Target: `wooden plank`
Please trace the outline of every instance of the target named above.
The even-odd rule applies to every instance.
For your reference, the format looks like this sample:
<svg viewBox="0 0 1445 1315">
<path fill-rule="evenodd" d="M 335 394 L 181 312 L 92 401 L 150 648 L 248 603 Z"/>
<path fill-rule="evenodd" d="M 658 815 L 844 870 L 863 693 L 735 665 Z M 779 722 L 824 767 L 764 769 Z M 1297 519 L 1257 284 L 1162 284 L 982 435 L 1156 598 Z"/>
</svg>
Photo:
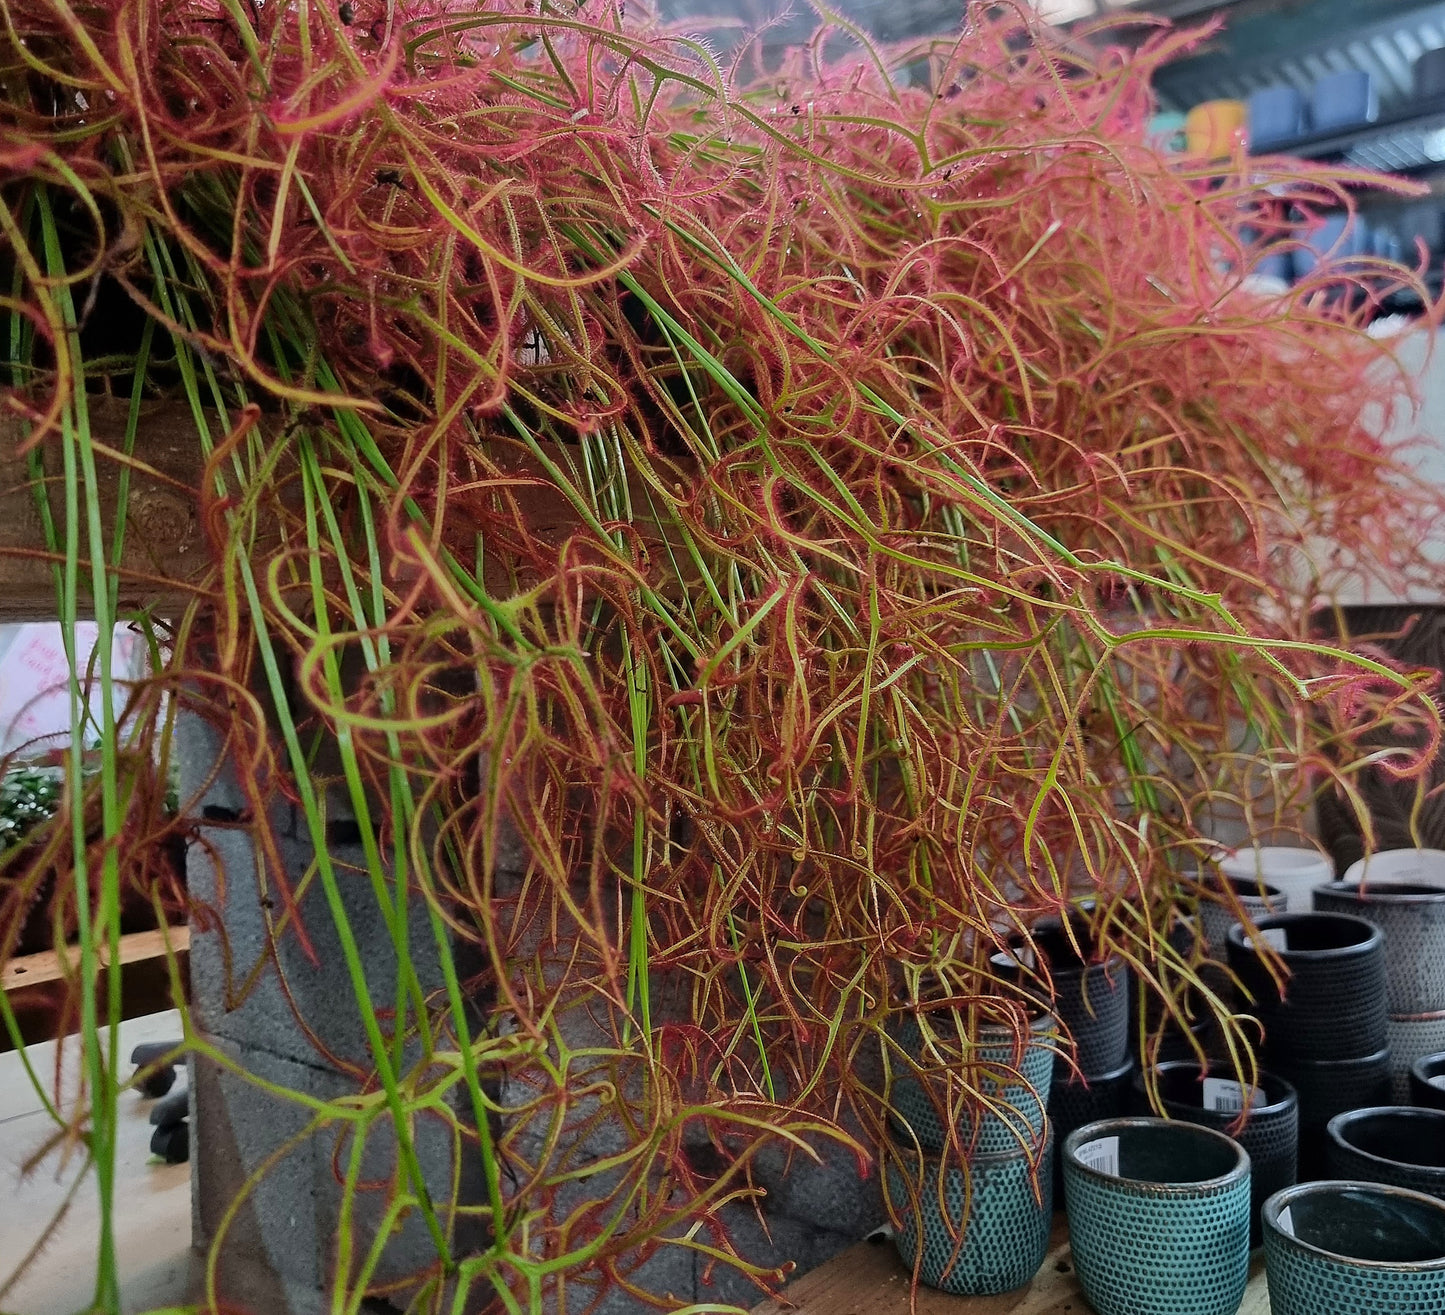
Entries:
<svg viewBox="0 0 1445 1315">
<path fill-rule="evenodd" d="M 1072 1265 L 1066 1223 L 1062 1215 L 1057 1218 L 1045 1261 L 1030 1285 L 1011 1293 L 986 1297 L 956 1297 L 919 1285 L 914 1306 L 911 1300 L 911 1277 L 890 1241 L 861 1242 L 786 1286 L 780 1298 L 766 1300 L 753 1308 L 753 1315 L 957 1315 L 1088 1315 L 1092 1308 L 1085 1302 Z M 1238 1315 L 1268 1315 L 1269 1303 L 1261 1252 L 1252 1259 L 1250 1282 Z"/>
<path fill-rule="evenodd" d="M 0 988 L 7 992 L 39 986 L 73 977 L 79 969 L 79 949 L 68 945 L 60 948 L 13 958 L 0 969 Z M 120 938 L 119 961 L 122 966 L 155 959 L 165 960 L 168 951 L 179 955 L 188 951 L 190 930 L 186 925 L 126 934 Z M 99 961 L 102 968 L 108 965 L 108 947 L 103 945 L 99 949 Z"/>
</svg>

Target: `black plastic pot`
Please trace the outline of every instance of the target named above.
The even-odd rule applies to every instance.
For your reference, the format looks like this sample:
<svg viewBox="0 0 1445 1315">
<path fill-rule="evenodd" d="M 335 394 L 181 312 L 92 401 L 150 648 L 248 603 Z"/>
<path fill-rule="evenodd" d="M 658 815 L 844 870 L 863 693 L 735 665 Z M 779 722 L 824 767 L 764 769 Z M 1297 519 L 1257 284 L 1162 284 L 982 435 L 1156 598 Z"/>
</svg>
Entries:
<svg viewBox="0 0 1445 1315">
<path fill-rule="evenodd" d="M 1409 1089 L 1413 1106 L 1445 1110 L 1445 1051 L 1420 1057 L 1412 1064 L 1409 1075 Z M 1441 1085 L 1436 1087 L 1430 1079 L 1440 1079 Z"/>
<path fill-rule="evenodd" d="M 996 973 L 1011 975 L 1025 990 L 1034 988 L 1054 1012 L 1066 1037 L 1073 1040 L 1072 1060 L 1084 1075 L 1111 1074 L 1125 1061 L 1128 1048 L 1128 969 L 1117 955 L 1105 962 L 1084 962 L 1061 923 L 1050 921 L 1041 924 L 1031 932 L 1034 949 L 1047 967 L 1054 994 L 1049 1001 L 1040 981 L 1042 964 L 1037 969 L 1019 961 L 1023 951 L 993 955 L 992 966 Z M 1091 939 L 1086 921 L 1079 919 L 1071 925 L 1080 945 L 1086 952 Z M 1067 1059 L 1059 1059 L 1057 1077 L 1071 1070 Z"/>
<path fill-rule="evenodd" d="M 1245 1093 L 1237 1082 L 1213 1075 L 1206 1086 L 1206 1074 L 1196 1061 L 1176 1061 L 1158 1065 L 1157 1081 L 1164 1117 L 1211 1127 L 1236 1139 L 1250 1155 L 1252 1192 L 1251 1247 L 1262 1244 L 1260 1208 L 1273 1193 L 1296 1182 L 1298 1145 L 1298 1100 L 1292 1085 L 1275 1075 L 1261 1072 L 1256 1090 L 1262 1103 L 1253 1105 L 1247 1121 L 1240 1127 L 1238 1121 Z M 1142 1115 L 1154 1114 L 1147 1093 L 1143 1071 L 1133 1077 L 1131 1095 L 1132 1111 Z"/>
<path fill-rule="evenodd" d="M 1265 1028 L 1264 1053 L 1269 1067 L 1278 1073 L 1287 1064 L 1373 1055 L 1387 1045 L 1387 1020 L 1384 936 L 1376 926 L 1360 917 L 1331 913 L 1271 915 L 1256 924 L 1262 937 L 1281 941 L 1276 950 L 1289 973 L 1283 999 L 1259 950 L 1239 924 L 1230 929 L 1227 938 L 1229 964 L 1249 995 L 1239 1005 L 1259 1018 Z"/>
<path fill-rule="evenodd" d="M 1394 1015 L 1416 1015 L 1445 1009 L 1445 888 L 1415 883 L 1379 881 L 1363 885 L 1338 882 L 1316 889 L 1312 895 L 1316 911 L 1349 914 L 1367 919 L 1384 933 L 1388 1010 Z"/>
<path fill-rule="evenodd" d="M 1062 1209 L 1064 1201 L 1062 1185 L 1062 1146 L 1068 1135 L 1078 1127 L 1124 1114 L 1128 1105 L 1131 1080 L 1135 1071 L 1134 1059 L 1129 1058 L 1114 1071 L 1085 1080 L 1070 1071 L 1056 1073 L 1052 1085 L 1048 1113 L 1054 1132 L 1055 1206 Z"/>
<path fill-rule="evenodd" d="M 1445 1110 L 1399 1106 L 1354 1109 L 1335 1116 L 1327 1126 L 1326 1165 L 1331 1178 L 1381 1183 L 1411 1189 L 1445 1200 Z"/>
</svg>

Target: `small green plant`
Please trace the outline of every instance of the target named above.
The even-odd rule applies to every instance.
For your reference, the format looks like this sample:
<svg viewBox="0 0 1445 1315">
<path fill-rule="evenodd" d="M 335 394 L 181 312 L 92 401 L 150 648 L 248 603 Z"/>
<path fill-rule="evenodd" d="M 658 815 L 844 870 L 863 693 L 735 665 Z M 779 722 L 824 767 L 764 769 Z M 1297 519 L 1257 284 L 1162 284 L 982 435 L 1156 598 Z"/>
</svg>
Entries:
<svg viewBox="0 0 1445 1315">
<path fill-rule="evenodd" d="M 13 768 L 0 776 L 0 851 L 7 850 L 24 841 L 34 828 L 53 817 L 59 806 L 64 787 L 64 770 L 58 767 L 26 765 Z"/>
</svg>

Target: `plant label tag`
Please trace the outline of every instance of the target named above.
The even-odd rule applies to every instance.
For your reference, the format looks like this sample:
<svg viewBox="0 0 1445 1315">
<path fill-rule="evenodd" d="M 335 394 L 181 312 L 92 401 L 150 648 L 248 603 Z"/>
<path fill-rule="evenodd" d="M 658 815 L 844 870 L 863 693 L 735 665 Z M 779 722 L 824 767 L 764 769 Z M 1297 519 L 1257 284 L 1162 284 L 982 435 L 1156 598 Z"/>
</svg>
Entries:
<svg viewBox="0 0 1445 1315">
<path fill-rule="evenodd" d="M 1245 1088 L 1238 1082 L 1226 1079 L 1207 1077 L 1203 1080 L 1203 1109 L 1216 1112 L 1238 1113 L 1244 1109 Z M 1264 1104 L 1264 1093 L 1256 1088 L 1250 1095 L 1250 1109 L 1257 1108 Z"/>
<path fill-rule="evenodd" d="M 1428 1081 L 1429 1085 L 1435 1089 L 1445 1091 L 1445 1074 L 1440 1074 L 1429 1077 Z"/>
<path fill-rule="evenodd" d="M 1288 951 L 1288 933 L 1286 928 L 1270 928 L 1261 930 L 1259 934 L 1262 941 L 1274 949 L 1280 951 Z"/>
<path fill-rule="evenodd" d="M 1081 1163 L 1098 1172 L 1113 1176 L 1119 1176 L 1119 1136 L 1109 1136 L 1094 1139 L 1077 1148 L 1075 1152 L 1076 1157 Z"/>
<path fill-rule="evenodd" d="M 1277 1215 L 1277 1225 L 1280 1231 L 1284 1234 L 1291 1237 L 1295 1236 L 1290 1207 L 1287 1207 Z"/>
</svg>

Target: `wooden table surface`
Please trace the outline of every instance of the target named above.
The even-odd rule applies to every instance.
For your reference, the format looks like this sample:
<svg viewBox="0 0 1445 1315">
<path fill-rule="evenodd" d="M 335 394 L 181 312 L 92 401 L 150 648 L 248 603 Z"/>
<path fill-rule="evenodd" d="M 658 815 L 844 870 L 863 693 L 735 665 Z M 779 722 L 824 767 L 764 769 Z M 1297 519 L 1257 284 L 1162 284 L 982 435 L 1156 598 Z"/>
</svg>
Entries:
<svg viewBox="0 0 1445 1315">
<path fill-rule="evenodd" d="M 786 1286 L 781 1299 L 770 1299 L 752 1308 L 755 1315 L 910 1315 L 910 1275 L 901 1262 L 891 1241 L 864 1241 Z M 1044 1263 L 1030 1286 L 999 1296 L 967 1298 L 947 1295 L 920 1285 L 917 1291 L 916 1315 L 1089 1315 L 1091 1310 L 1081 1293 L 1071 1262 L 1066 1226 L 1060 1216 Z M 1252 1260 L 1250 1281 L 1238 1315 L 1267 1315 L 1270 1309 L 1261 1252 Z"/>
</svg>

